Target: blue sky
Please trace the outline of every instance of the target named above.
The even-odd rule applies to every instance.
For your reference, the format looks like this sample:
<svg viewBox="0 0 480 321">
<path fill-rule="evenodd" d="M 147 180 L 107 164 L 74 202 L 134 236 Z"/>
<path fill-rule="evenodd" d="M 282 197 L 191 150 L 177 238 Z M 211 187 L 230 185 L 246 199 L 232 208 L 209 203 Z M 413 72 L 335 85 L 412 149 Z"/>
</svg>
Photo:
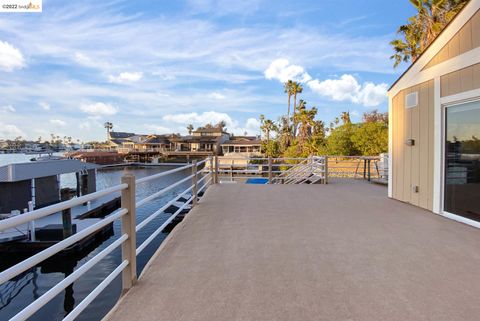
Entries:
<svg viewBox="0 0 480 321">
<path fill-rule="evenodd" d="M 398 26 L 414 13 L 408 0 L 385 1 L 373 0 L 274 1 L 252 0 L 237 1 L 219 0 L 140 1 L 57 1 L 43 0 L 43 13 L 0 14 L 0 139 L 21 135 L 30 139 L 47 138 L 53 133 L 85 140 L 105 139 L 104 121 L 114 123 L 114 130 L 147 133 L 185 132 L 188 122 L 198 126 L 208 122 L 226 121 L 228 129 L 237 134 L 258 133 L 258 118 L 261 113 L 274 120 L 286 112 L 286 99 L 281 81 L 292 78 L 303 82 L 304 92 L 302 98 L 319 109 L 318 118 L 328 123 L 342 111 L 349 110 L 355 120 L 359 120 L 363 112 L 375 109 L 387 111 L 386 89 L 406 67 L 393 69 L 389 44 Z"/>
</svg>

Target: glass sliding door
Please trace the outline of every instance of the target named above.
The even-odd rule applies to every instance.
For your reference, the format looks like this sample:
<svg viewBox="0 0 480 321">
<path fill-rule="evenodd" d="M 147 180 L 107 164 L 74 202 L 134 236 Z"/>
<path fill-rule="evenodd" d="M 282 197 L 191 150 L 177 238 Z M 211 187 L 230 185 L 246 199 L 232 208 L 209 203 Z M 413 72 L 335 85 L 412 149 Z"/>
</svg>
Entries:
<svg viewBox="0 0 480 321">
<path fill-rule="evenodd" d="M 473 102 L 447 107 L 445 113 L 445 175 L 444 198 L 444 211 L 480 222 L 480 101 Z"/>
</svg>

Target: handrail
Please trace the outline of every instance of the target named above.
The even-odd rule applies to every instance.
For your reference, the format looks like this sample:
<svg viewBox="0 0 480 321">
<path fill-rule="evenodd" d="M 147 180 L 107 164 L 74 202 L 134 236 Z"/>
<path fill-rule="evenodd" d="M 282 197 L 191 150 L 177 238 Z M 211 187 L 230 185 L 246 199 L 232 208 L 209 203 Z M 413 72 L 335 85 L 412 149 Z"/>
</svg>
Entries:
<svg viewBox="0 0 480 321">
<path fill-rule="evenodd" d="M 93 193 L 78 197 L 59 203 L 42 208 L 0 221 L 0 232 L 13 227 L 24 224 L 29 222 L 55 213 L 87 202 L 128 188 L 128 185 L 124 184 L 119 185 L 102 190 Z"/>
<path fill-rule="evenodd" d="M 207 160 L 213 165 L 213 157 L 209 157 L 201 161 L 196 162 L 164 172 L 136 180 L 132 175 L 123 176 L 121 184 L 99 191 L 0 221 L 0 232 L 21 225 L 110 194 L 121 192 L 122 207 L 97 222 L 7 269 L 0 273 L 0 284 L 2 284 L 80 241 L 86 237 L 92 234 L 121 218 L 123 234 L 115 241 L 82 265 L 71 274 L 59 282 L 16 314 L 11 320 L 26 320 L 93 267 L 120 246 L 122 247 L 122 262 L 62 320 L 73 320 L 122 272 L 123 287 L 126 291 L 132 286 L 136 279 L 136 260 L 136 256 L 158 236 L 188 205 L 195 206 L 199 193 L 209 186 L 213 179 L 214 172 L 205 169 Z M 137 208 L 175 188 L 189 180 L 193 180 L 191 186 L 179 194 L 141 222 L 135 226 L 135 213 Z M 135 198 L 136 184 L 152 181 L 190 168 L 192 168 L 192 174 L 181 179 L 137 202 Z M 136 233 L 183 196 L 191 191 L 193 195 L 181 206 L 137 248 L 135 243 Z M 199 175 L 203 176 L 198 180 Z"/>
</svg>

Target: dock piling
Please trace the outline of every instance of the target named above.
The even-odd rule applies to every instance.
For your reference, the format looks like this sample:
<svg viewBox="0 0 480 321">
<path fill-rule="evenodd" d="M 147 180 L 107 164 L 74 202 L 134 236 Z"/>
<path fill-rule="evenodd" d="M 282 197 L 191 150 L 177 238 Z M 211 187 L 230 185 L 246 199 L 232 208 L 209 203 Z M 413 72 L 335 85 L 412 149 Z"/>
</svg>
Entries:
<svg viewBox="0 0 480 321">
<path fill-rule="evenodd" d="M 127 174 L 122 177 L 121 181 L 129 186 L 127 189 L 122 190 L 121 197 L 121 207 L 128 210 L 127 214 L 122 217 L 122 235 L 127 233 L 128 238 L 122 245 L 122 261 L 128 260 L 128 264 L 122 272 L 122 288 L 123 292 L 127 291 L 135 284 L 137 279 L 136 256 L 136 204 L 135 195 L 136 191 L 135 184 L 135 175 Z"/>
<path fill-rule="evenodd" d="M 214 180 L 215 179 L 214 174 L 214 167 L 213 156 L 210 156 L 210 176 L 211 180 L 210 181 L 210 185 L 211 185 L 215 183 Z"/>
<path fill-rule="evenodd" d="M 219 179 L 218 177 L 219 171 L 219 167 L 218 156 L 216 155 L 214 156 L 215 162 L 215 167 L 214 184 L 215 184 L 219 183 Z"/>
<path fill-rule="evenodd" d="M 272 164 L 272 158 L 270 155 L 268 158 L 268 183 L 271 184 L 272 184 L 273 179 Z"/>
</svg>

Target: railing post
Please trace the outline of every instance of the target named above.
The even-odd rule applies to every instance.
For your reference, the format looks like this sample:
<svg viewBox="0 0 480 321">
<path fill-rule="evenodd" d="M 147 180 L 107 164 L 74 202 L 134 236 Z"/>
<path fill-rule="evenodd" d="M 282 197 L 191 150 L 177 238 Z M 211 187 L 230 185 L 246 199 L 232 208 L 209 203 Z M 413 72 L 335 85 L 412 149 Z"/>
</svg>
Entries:
<svg viewBox="0 0 480 321">
<path fill-rule="evenodd" d="M 326 154 L 324 157 L 324 184 L 328 184 L 328 157 Z"/>
<path fill-rule="evenodd" d="M 125 268 L 122 273 L 122 288 L 123 292 L 128 291 L 133 286 L 137 279 L 136 262 L 136 204 L 135 195 L 136 191 L 135 184 L 135 176 L 131 174 L 127 174 L 121 178 L 122 183 L 128 184 L 128 188 L 123 190 L 121 194 L 121 207 L 127 209 L 128 213 L 122 217 L 122 227 L 121 225 L 122 235 L 127 233 L 128 238 L 122 245 L 122 261 L 128 260 L 129 264 Z"/>
<path fill-rule="evenodd" d="M 36 240 L 36 233 L 35 229 L 36 229 L 35 225 L 35 221 L 33 220 L 29 222 L 30 236 L 30 241 L 35 242 Z M 29 212 L 33 211 L 33 203 L 34 202 L 30 201 L 28 203 L 28 210 Z"/>
<path fill-rule="evenodd" d="M 219 183 L 219 165 L 218 156 L 216 155 L 214 156 L 215 162 L 215 172 L 214 179 L 215 177 L 214 182 L 215 184 Z"/>
<path fill-rule="evenodd" d="M 210 156 L 210 185 L 213 185 L 214 183 L 214 178 L 215 180 L 214 173 L 214 161 L 213 156 Z"/>
<path fill-rule="evenodd" d="M 198 189 L 197 183 L 198 179 L 197 174 L 197 160 L 193 160 L 192 175 L 194 175 L 192 178 L 192 187 L 193 185 L 192 192 L 192 196 L 193 198 L 192 203 L 192 207 L 196 206 L 197 205 Z"/>
<path fill-rule="evenodd" d="M 273 179 L 272 164 L 272 158 L 270 155 L 268 158 L 268 180 L 269 184 L 272 184 Z"/>
</svg>

